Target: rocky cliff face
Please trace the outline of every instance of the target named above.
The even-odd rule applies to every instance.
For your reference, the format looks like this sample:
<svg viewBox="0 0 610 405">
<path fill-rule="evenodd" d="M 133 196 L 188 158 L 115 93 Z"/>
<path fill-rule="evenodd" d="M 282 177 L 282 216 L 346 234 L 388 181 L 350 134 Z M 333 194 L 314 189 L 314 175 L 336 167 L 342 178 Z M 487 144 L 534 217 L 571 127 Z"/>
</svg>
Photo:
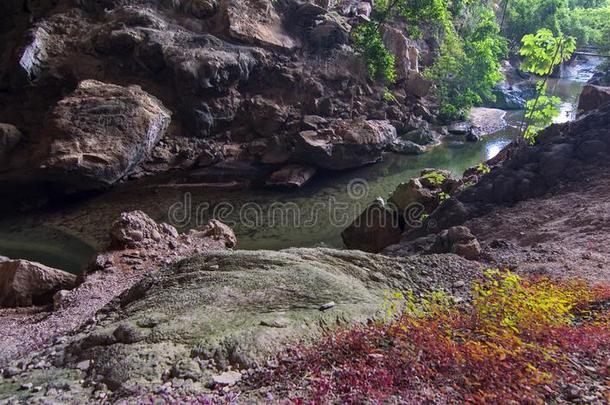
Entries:
<svg viewBox="0 0 610 405">
<path fill-rule="evenodd" d="M 302 162 L 329 169 L 342 169 L 375 162 L 399 135 L 426 126 L 424 119 L 434 119 L 421 100 L 431 87 L 418 72 L 418 48 L 394 28 L 384 27 L 384 40 L 399 56 L 396 61 L 401 80 L 394 92 L 397 102 L 383 100 L 383 88 L 369 80 L 362 58 L 348 45 L 350 28 L 369 16 L 371 3 L 355 1 L 336 2 L 215 0 L 104 0 L 11 0 L 0 4 L 0 124 L 14 129 L 0 141 L 0 181 L 24 184 L 47 183 L 74 190 L 102 188 L 132 176 L 213 165 L 219 162 L 245 161 L 280 166 Z M 420 152 L 416 145 L 398 148 L 408 153 Z"/>
</svg>

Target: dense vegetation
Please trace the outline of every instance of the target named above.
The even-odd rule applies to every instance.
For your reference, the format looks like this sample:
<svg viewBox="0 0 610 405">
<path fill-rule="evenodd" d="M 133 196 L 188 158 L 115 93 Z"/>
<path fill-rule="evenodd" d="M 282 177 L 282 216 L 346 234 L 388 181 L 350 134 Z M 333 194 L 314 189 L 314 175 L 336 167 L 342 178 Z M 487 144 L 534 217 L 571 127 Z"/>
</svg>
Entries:
<svg viewBox="0 0 610 405">
<path fill-rule="evenodd" d="M 524 279 L 508 272 L 488 271 L 484 280 L 475 286 L 472 306 L 455 305 L 442 293 L 432 293 L 424 299 L 419 299 L 409 292 L 388 296 L 386 320 L 351 329 L 335 332 L 314 346 L 291 350 L 280 357 L 279 366 L 262 378 L 261 384 L 273 386 L 280 397 L 288 397 L 299 403 L 376 403 L 391 402 L 398 397 L 409 403 L 540 403 L 557 394 L 559 377 L 569 377 L 575 383 L 586 374 L 571 373 L 580 364 L 596 364 L 604 361 L 604 355 L 610 347 L 609 311 L 596 304 L 610 296 L 610 290 L 600 287 L 590 288 L 580 281 L 556 282 L 546 278 Z"/>
<path fill-rule="evenodd" d="M 464 117 L 472 106 L 479 105 L 494 99 L 492 88 L 503 79 L 499 69 L 501 60 L 511 55 L 518 55 L 524 38 L 544 30 L 552 36 L 569 38 L 574 36 L 578 46 L 610 47 L 610 6 L 607 0 L 502 0 L 498 1 L 452 0 L 381 0 L 376 2 L 372 21 L 358 26 L 354 32 L 355 47 L 365 56 L 371 77 L 391 83 L 395 82 L 394 58 L 384 45 L 379 32 L 380 25 L 391 20 L 405 23 L 405 34 L 413 39 L 424 38 L 437 43 L 435 63 L 425 69 L 425 75 L 436 84 L 436 96 L 439 102 L 440 118 L 447 121 Z M 545 100 L 537 97 L 536 105 L 544 104 L 539 101 L 550 101 L 545 105 L 550 106 L 552 100 Z"/>
</svg>

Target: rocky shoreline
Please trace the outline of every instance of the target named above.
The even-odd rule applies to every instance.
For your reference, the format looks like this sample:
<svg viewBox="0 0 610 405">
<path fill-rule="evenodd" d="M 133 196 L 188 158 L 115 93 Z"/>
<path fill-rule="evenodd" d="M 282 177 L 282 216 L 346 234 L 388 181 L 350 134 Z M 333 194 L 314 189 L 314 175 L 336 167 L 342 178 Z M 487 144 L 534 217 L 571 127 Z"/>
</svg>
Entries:
<svg viewBox="0 0 610 405">
<path fill-rule="evenodd" d="M 0 175 L 4 204 L 8 207 L 25 204 L 13 190 L 32 201 L 31 193 L 41 201 L 90 190 L 100 190 L 127 180 L 181 170 L 198 170 L 200 174 L 221 182 L 243 180 L 241 166 L 257 181 L 274 186 L 302 187 L 319 169 L 342 170 L 378 162 L 384 152 L 420 154 L 453 131 L 437 121 L 429 94 L 431 84 L 420 74 L 420 60 L 429 63 L 432 50 L 424 40 L 412 41 L 391 26 L 385 26 L 383 38 L 388 48 L 397 51 L 396 68 L 400 77 L 389 98 L 385 88 L 369 80 L 362 59 L 346 43 L 350 25 L 369 15 L 369 2 L 343 2 L 334 6 L 290 0 L 272 7 L 271 2 L 167 2 L 157 8 L 138 1 L 122 2 L 107 1 L 103 7 L 87 1 L 77 6 L 66 0 L 57 2 L 43 1 L 36 9 L 20 8 L 18 0 L 2 4 L 3 23 L 0 74 Z M 475 141 L 479 135 L 461 127 L 453 133 Z M 243 15 L 264 15 L 260 20 L 243 19 Z M 115 142 L 117 133 L 131 134 Z"/>
<path fill-rule="evenodd" d="M 423 227 L 401 229 L 397 241 L 388 240 L 374 249 L 383 255 L 346 250 L 318 249 L 293 249 L 282 251 L 230 251 L 237 241 L 228 227 L 214 221 L 201 230 L 181 235 L 170 225 L 157 224 L 141 212 L 126 213 L 112 226 L 110 248 L 98 256 L 74 290 L 56 292 L 53 308 L 0 309 L 0 327 L 11 332 L 2 338 L 3 379 L 0 383 L 0 396 L 11 400 L 106 401 L 170 391 L 179 395 L 196 395 L 236 384 L 262 366 L 283 346 L 307 341 L 335 325 L 346 325 L 379 316 L 386 291 L 442 291 L 458 302 L 468 302 L 471 284 L 490 266 L 505 266 L 524 273 L 539 272 L 561 278 L 567 270 L 593 282 L 606 279 L 610 254 L 605 248 L 590 250 L 590 239 L 581 240 L 580 234 L 602 241 L 609 230 L 605 216 L 591 219 L 606 209 L 608 185 L 605 176 L 610 148 L 609 104 L 572 122 L 547 128 L 534 146 L 513 144 L 487 164 L 488 170 L 470 170 L 460 181 L 439 170 L 427 170 L 395 193 L 390 200 L 397 205 L 418 202 L 429 215 L 421 219 Z M 535 209 L 521 207 L 512 213 L 532 229 L 505 231 L 496 215 L 516 204 L 537 205 Z M 570 213 L 575 195 L 588 200 L 582 219 Z M 538 175 L 520 177 L 528 183 L 505 181 L 526 171 Z M 535 233 L 549 226 L 562 229 L 544 237 Z M 595 260 L 599 274 L 582 269 Z M 556 222 L 544 212 L 553 209 L 556 221 L 566 215 L 566 222 Z M 566 226 L 579 227 L 579 232 L 566 232 Z M 561 249 L 568 239 L 573 248 Z M 375 236 L 379 229 L 367 230 Z"/>
<path fill-rule="evenodd" d="M 476 107 L 467 121 L 448 124 L 439 121 L 431 83 L 421 72 L 434 58 L 438 44 L 425 36 L 412 40 L 390 24 L 381 24 L 382 41 L 394 53 L 398 80 L 391 90 L 369 79 L 364 59 L 350 46 L 350 27 L 370 19 L 372 1 L 232 0 L 40 0 L 11 0 L 0 3 L 0 207 L 4 217 L 49 206 L 79 204 L 114 187 L 116 195 L 65 215 L 61 212 L 53 219 L 86 233 L 97 252 L 83 273 L 76 275 L 32 261 L 0 259 L 0 403 L 135 403 L 169 394 L 187 398 L 210 395 L 209 401 L 232 402 L 240 395 L 259 402 L 258 392 L 248 392 L 248 379 L 261 370 L 273 369 L 283 348 L 307 343 L 335 329 L 383 318 L 388 294 L 409 292 L 419 297 L 436 291 L 460 307 L 472 302 L 472 286 L 488 268 L 508 268 L 519 274 L 545 275 L 553 278 L 578 277 L 591 284 L 607 282 L 610 276 L 609 220 L 610 90 L 599 76 L 583 89 L 576 121 L 551 126 L 540 133 L 533 146 L 515 141 L 490 160 L 456 178 L 450 171 L 430 167 L 397 187 L 390 196 L 380 196 L 341 234 L 347 249 L 299 248 L 280 250 L 237 250 L 237 237 L 228 225 L 213 219 L 184 232 L 150 217 L 146 208 L 156 205 L 155 187 L 242 190 L 250 186 L 298 189 L 322 173 L 337 173 L 377 163 L 389 153 L 410 155 L 426 153 L 446 139 L 474 142 L 507 126 L 504 110 Z M 520 109 L 531 90 L 531 83 L 506 64 L 507 80 L 497 88 L 499 108 Z M 594 401 L 608 394 L 604 373 L 594 368 L 587 376 Z"/>
</svg>

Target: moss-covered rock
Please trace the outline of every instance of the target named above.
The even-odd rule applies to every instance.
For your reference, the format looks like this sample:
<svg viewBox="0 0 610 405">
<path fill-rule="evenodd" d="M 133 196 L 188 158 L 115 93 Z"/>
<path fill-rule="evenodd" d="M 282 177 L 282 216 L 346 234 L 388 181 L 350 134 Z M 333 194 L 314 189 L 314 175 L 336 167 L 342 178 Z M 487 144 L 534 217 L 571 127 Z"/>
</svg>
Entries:
<svg viewBox="0 0 610 405">
<path fill-rule="evenodd" d="M 67 343 L 54 346 L 51 350 L 62 354 L 47 371 L 49 376 L 67 369 L 78 370 L 83 361 L 90 360 L 90 366 L 80 374 L 92 391 L 100 386 L 118 393 L 134 393 L 141 389 L 150 392 L 170 380 L 179 380 L 194 392 L 200 392 L 210 386 L 211 376 L 227 369 L 248 369 L 260 364 L 286 346 L 318 335 L 326 329 L 383 315 L 384 293 L 411 289 L 417 292 L 433 289 L 464 297 L 468 292 L 469 282 L 479 274 L 478 264 L 470 263 L 452 255 L 405 258 L 393 258 L 360 252 L 323 249 L 294 249 L 279 252 L 265 251 L 219 251 L 183 260 L 170 268 L 153 272 L 104 309 L 98 323 L 85 328 Z M 0 392 L 12 391 L 5 380 L 0 380 Z M 49 355 L 36 354 L 26 362 L 37 362 Z M 27 380 L 29 371 L 16 378 Z"/>
</svg>

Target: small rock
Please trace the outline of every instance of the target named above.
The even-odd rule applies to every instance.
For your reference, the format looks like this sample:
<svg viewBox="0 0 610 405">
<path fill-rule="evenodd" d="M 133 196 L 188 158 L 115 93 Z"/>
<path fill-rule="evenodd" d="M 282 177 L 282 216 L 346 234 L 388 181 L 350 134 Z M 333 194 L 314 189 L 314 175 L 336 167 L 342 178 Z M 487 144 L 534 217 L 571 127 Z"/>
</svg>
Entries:
<svg viewBox="0 0 610 405">
<path fill-rule="evenodd" d="M 56 311 L 62 308 L 66 302 L 66 298 L 70 295 L 70 291 L 66 290 L 61 290 L 54 294 L 53 299 L 53 307 L 54 311 Z"/>
<path fill-rule="evenodd" d="M 117 342 L 128 344 L 136 343 L 144 339 L 143 333 L 135 326 L 131 324 L 127 323 L 121 323 L 116 329 L 113 334 Z"/>
<path fill-rule="evenodd" d="M 25 383 L 20 385 L 19 390 L 31 390 L 33 386 L 33 384 L 29 382 L 30 383 Z"/>
<path fill-rule="evenodd" d="M 2 374 L 4 378 L 10 378 L 19 374 L 20 374 L 21 370 L 19 368 L 15 367 L 8 367 L 4 369 Z"/>
<path fill-rule="evenodd" d="M 320 306 L 319 309 L 321 311 L 325 311 L 330 309 L 336 306 L 335 302 L 331 301 L 331 302 L 326 303 Z"/>
<path fill-rule="evenodd" d="M 467 122 L 456 122 L 448 126 L 448 130 L 450 134 L 459 135 L 467 135 L 470 131 L 471 133 L 471 124 Z"/>
<path fill-rule="evenodd" d="M 241 373 L 234 371 L 228 371 L 221 374 L 213 376 L 213 380 L 214 384 L 226 386 L 231 386 L 235 384 L 240 381 L 242 377 Z"/>
<path fill-rule="evenodd" d="M 279 317 L 272 320 L 264 320 L 260 322 L 260 325 L 275 328 L 284 328 L 288 326 L 290 322 L 286 319 L 281 317 Z"/>
<path fill-rule="evenodd" d="M 85 360 L 78 363 L 77 362 L 76 368 L 82 371 L 87 371 L 89 368 L 91 364 L 91 361 L 89 360 Z"/>
<path fill-rule="evenodd" d="M 194 381 L 198 381 L 203 375 L 201 368 L 197 361 L 189 358 L 179 360 L 179 361 L 174 364 L 171 370 L 171 376 L 176 378 L 185 379 L 190 379 Z"/>
</svg>

